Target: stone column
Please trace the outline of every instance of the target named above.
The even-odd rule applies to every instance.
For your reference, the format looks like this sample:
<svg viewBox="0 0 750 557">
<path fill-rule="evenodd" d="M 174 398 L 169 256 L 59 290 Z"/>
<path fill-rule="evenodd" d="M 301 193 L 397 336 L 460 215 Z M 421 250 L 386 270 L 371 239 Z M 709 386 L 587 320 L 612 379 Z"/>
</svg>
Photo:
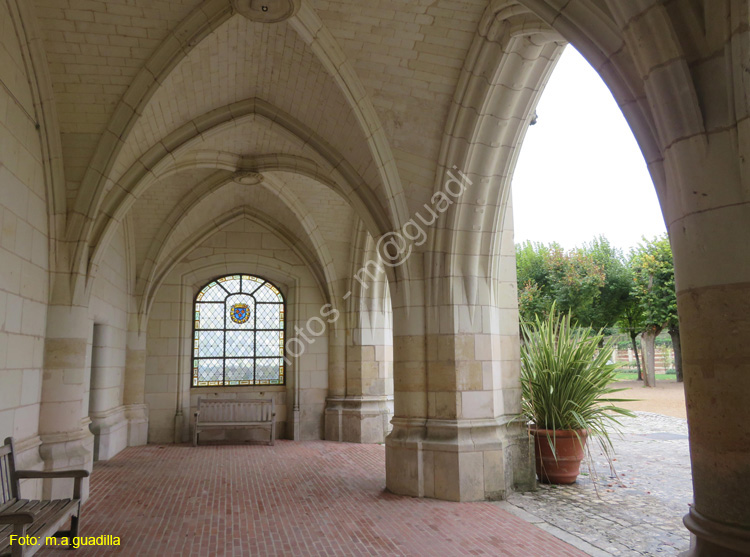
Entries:
<svg viewBox="0 0 750 557">
<path fill-rule="evenodd" d="M 424 456 L 422 447 L 426 432 L 427 410 L 427 382 L 426 355 L 427 343 L 424 316 L 424 282 L 415 255 L 410 262 L 413 269 L 420 272 L 416 277 L 414 271 L 409 280 L 390 285 L 393 315 L 393 366 L 394 388 L 394 416 L 392 420 L 393 429 L 386 439 L 386 486 L 392 493 L 422 497 L 426 496 Z"/>
<path fill-rule="evenodd" d="M 694 492 L 694 505 L 684 520 L 687 527 L 696 537 L 696 545 L 688 556 L 750 556 L 750 490 L 747 485 L 750 472 L 750 430 L 748 426 L 748 409 L 750 405 L 750 266 L 750 205 L 746 188 L 739 175 L 726 160 L 731 152 L 732 136 L 729 132 L 711 137 L 713 156 L 708 156 L 703 140 L 698 138 L 675 147 L 679 152 L 674 163 L 679 172 L 681 198 L 674 198 L 667 212 L 675 265 L 676 285 L 681 337 Z"/>
<path fill-rule="evenodd" d="M 342 403 L 342 440 L 346 442 L 365 443 L 383 443 L 387 434 L 390 430 L 390 412 L 389 405 L 392 395 L 393 382 L 392 377 L 392 347 L 390 317 L 384 306 L 391 303 L 386 299 L 369 299 L 371 307 L 361 309 L 357 314 L 358 326 L 347 332 L 346 361 L 346 396 Z"/>
<path fill-rule="evenodd" d="M 328 335 L 328 397 L 326 401 L 325 418 L 325 440 L 343 442 L 343 432 L 342 419 L 343 401 L 346 394 L 346 359 L 345 336 L 341 317 L 329 330 Z"/>
<path fill-rule="evenodd" d="M 518 318 L 511 208 L 508 202 L 497 266 L 500 274 L 492 279 L 477 276 L 453 277 L 445 271 L 444 254 L 427 254 L 425 268 L 435 273 L 422 289 L 414 280 L 408 297 L 394 295 L 394 360 L 395 406 L 394 429 L 387 441 L 387 487 L 396 493 L 459 501 L 499 499 L 515 486 L 529 487 L 534 485 L 533 467 L 525 424 L 519 419 L 520 401 Z M 487 265 L 465 257 L 466 269 L 486 269 Z M 427 294 L 426 312 L 423 299 L 417 295 L 420 290 Z"/>
<path fill-rule="evenodd" d="M 123 402 L 128 423 L 128 446 L 146 445 L 148 437 L 148 408 L 145 402 L 146 346 L 147 338 L 145 332 L 139 332 L 135 323 L 135 318 L 131 315 L 131 324 L 127 336 L 126 360 Z"/>
<path fill-rule="evenodd" d="M 42 443 L 40 450 L 45 470 L 52 471 L 84 468 L 91 470 L 93 459 L 93 436 L 89 430 L 88 406 L 89 362 L 89 349 L 92 327 L 87 308 L 79 306 L 49 305 L 48 310 L 47 335 L 46 339 L 39 430 Z M 43 488 L 43 497 L 52 499 L 68 497 L 70 489 L 69 480 L 44 481 Z M 88 483 L 84 481 L 84 491 L 87 495 Z"/>
<path fill-rule="evenodd" d="M 110 325 L 95 323 L 93 331 L 89 399 L 89 416 L 91 420 L 90 430 L 95 434 L 94 460 L 107 460 L 127 446 L 127 430 L 128 426 L 123 405 L 123 385 L 126 354 L 125 347 L 124 331 Z"/>
</svg>

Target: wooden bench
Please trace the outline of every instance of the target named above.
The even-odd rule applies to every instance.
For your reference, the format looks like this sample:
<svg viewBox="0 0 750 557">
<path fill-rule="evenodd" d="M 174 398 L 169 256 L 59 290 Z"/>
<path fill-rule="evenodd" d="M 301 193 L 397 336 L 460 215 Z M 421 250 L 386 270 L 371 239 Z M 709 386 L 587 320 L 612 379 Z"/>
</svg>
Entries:
<svg viewBox="0 0 750 557">
<path fill-rule="evenodd" d="M 274 445 L 275 437 L 275 412 L 273 399 L 256 399 L 246 400 L 224 399 L 210 399 L 198 398 L 198 409 L 195 413 L 195 424 L 193 440 L 193 446 L 197 445 L 199 432 L 210 429 L 247 429 L 261 427 L 267 427 L 270 431 L 269 445 Z"/>
<path fill-rule="evenodd" d="M 87 470 L 76 470 L 53 472 L 28 471 L 16 469 L 13 438 L 5 438 L 5 444 L 0 449 L 0 556 L 10 555 L 14 557 L 31 556 L 44 545 L 47 537 L 67 537 L 69 541 L 78 536 L 78 524 L 80 513 L 82 479 L 90 475 Z M 28 500 L 20 498 L 20 480 L 28 478 L 42 479 L 55 478 L 74 478 L 73 499 L 49 500 Z M 37 538 L 36 545 L 20 545 L 15 537 L 11 545 L 11 535 L 22 537 L 29 536 Z M 70 529 L 64 531 L 58 530 L 70 518 Z"/>
</svg>

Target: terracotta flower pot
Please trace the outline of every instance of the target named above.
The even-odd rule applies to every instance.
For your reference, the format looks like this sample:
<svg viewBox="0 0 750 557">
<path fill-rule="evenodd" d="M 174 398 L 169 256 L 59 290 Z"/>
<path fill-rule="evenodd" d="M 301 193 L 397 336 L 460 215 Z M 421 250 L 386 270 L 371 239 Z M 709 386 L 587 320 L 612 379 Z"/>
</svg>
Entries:
<svg viewBox="0 0 750 557">
<path fill-rule="evenodd" d="M 570 430 L 559 430 L 555 431 L 531 427 L 530 431 L 534 436 L 536 463 L 536 472 L 539 479 L 543 483 L 566 484 L 574 484 L 580 471 L 580 464 L 584 456 L 584 449 L 587 436 L 587 430 L 578 430 L 576 436 L 576 431 Z M 556 449 L 554 455 L 550 444 L 551 439 Z"/>
</svg>

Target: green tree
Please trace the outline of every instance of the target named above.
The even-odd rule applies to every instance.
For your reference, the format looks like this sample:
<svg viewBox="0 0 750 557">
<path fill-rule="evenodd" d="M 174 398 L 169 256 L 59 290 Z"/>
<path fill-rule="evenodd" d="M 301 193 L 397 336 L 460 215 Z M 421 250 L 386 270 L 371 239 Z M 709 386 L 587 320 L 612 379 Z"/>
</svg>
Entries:
<svg viewBox="0 0 750 557">
<path fill-rule="evenodd" d="M 637 336 L 643 332 L 645 328 L 643 313 L 639 301 L 631 287 L 621 315 L 617 324 L 620 331 L 628 335 L 634 352 L 637 371 L 637 380 L 643 379 L 638 347 L 637 340 Z M 633 284 L 633 275 L 629 265 L 626 267 L 629 285 Z"/>
<path fill-rule="evenodd" d="M 527 242 L 516 247 L 519 305 L 521 322 L 533 322 L 538 314 L 542 319 L 547 316 L 554 302 L 561 312 L 570 313 L 574 323 L 579 326 L 605 330 L 615 326 L 623 312 L 630 294 L 632 280 L 621 251 L 616 249 L 602 236 L 581 247 L 566 251 L 556 243 L 547 245 Z"/>
<path fill-rule="evenodd" d="M 592 256 L 583 250 L 577 249 L 566 252 L 562 247 L 554 243 L 548 246 L 543 244 L 527 242 L 516 247 L 518 287 L 519 291 L 519 311 L 522 322 L 533 322 L 536 316 L 544 317 L 548 315 L 553 303 L 562 311 L 571 313 L 573 321 L 581 325 L 588 325 L 594 300 L 604 282 L 604 276 L 601 266 L 597 265 Z"/>
<path fill-rule="evenodd" d="M 604 279 L 593 301 L 588 315 L 580 320 L 595 330 L 603 329 L 607 330 L 616 326 L 631 299 L 632 279 L 632 274 L 626 263 L 622 251 L 612 246 L 604 236 L 596 237 L 590 244 L 585 244 L 581 250 L 603 273 Z"/>
<path fill-rule="evenodd" d="M 642 344 L 645 386 L 655 387 L 655 351 L 654 342 L 657 335 L 666 327 L 672 329 L 677 328 L 677 310 L 672 252 L 667 236 L 663 235 L 650 241 L 645 240 L 631 253 L 631 268 L 633 275 L 633 292 L 642 313 L 643 323 Z M 679 345 L 679 339 L 676 347 L 674 346 L 676 358 Z"/>
<path fill-rule="evenodd" d="M 553 244 L 549 247 L 538 243 L 526 242 L 516 246 L 516 256 L 518 291 L 520 321 L 525 322 L 533 322 L 535 315 L 547 316 L 554 300 L 551 293 L 550 284 L 550 250 L 560 247 Z"/>
</svg>

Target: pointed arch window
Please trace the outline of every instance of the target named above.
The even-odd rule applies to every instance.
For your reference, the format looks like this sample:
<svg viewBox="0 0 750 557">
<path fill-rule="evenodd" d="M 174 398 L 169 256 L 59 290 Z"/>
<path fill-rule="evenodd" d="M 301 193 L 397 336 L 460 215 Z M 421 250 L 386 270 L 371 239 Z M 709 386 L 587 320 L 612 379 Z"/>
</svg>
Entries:
<svg viewBox="0 0 750 557">
<path fill-rule="evenodd" d="M 284 333 L 285 301 L 279 289 L 267 280 L 253 275 L 239 274 L 221 277 L 204 286 L 195 297 L 192 387 L 272 385 L 283 385 L 285 381 L 284 354 Z"/>
</svg>

